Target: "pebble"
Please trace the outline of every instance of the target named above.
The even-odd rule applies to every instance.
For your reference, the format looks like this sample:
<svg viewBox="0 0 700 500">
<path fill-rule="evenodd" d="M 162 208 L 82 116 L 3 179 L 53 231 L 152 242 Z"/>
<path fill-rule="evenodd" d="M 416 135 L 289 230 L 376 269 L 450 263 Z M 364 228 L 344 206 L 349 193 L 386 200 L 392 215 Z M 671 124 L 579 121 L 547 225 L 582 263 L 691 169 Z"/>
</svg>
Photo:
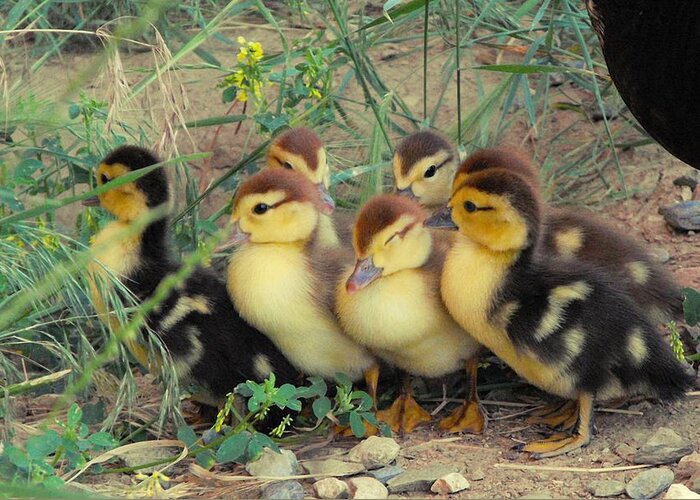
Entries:
<svg viewBox="0 0 700 500">
<path fill-rule="evenodd" d="M 625 482 L 613 480 L 596 480 L 589 483 L 586 488 L 589 493 L 596 497 L 602 497 L 606 498 L 620 495 L 625 492 L 626 487 Z"/>
<path fill-rule="evenodd" d="M 694 451 L 693 443 L 680 436 L 670 428 L 664 427 L 660 427 L 654 434 L 639 450 L 635 455 L 634 462 L 640 464 L 663 464 L 675 462 Z"/>
<path fill-rule="evenodd" d="M 485 475 L 484 471 L 480 468 L 476 468 L 472 473 L 471 476 L 471 480 L 476 481 L 480 481 L 485 479 Z"/>
<path fill-rule="evenodd" d="M 348 476 L 364 472 L 365 468 L 362 464 L 350 462 L 346 462 L 335 459 L 327 459 L 325 460 L 309 460 L 304 462 L 303 465 L 307 472 L 313 476 L 320 476 L 324 477 L 329 476 L 339 477 Z"/>
<path fill-rule="evenodd" d="M 698 471 L 687 481 L 687 485 L 693 492 L 700 493 L 700 471 Z"/>
<path fill-rule="evenodd" d="M 700 494 L 692 491 L 682 484 L 676 483 L 677 484 L 672 484 L 666 493 L 663 499 L 700 499 Z"/>
<path fill-rule="evenodd" d="M 275 482 L 268 485 L 263 488 L 261 498 L 266 499 L 302 499 L 306 496 L 302 485 L 298 481 L 290 480 L 285 481 Z"/>
<path fill-rule="evenodd" d="M 283 477 L 295 475 L 299 472 L 299 464 L 293 452 L 283 449 L 280 454 L 269 448 L 264 448 L 262 453 L 257 460 L 246 464 L 246 471 L 252 476 Z"/>
<path fill-rule="evenodd" d="M 318 481 L 313 484 L 313 491 L 317 498 L 324 499 L 344 499 L 349 497 L 349 490 L 348 486 L 345 482 L 335 478 L 329 477 Z"/>
<path fill-rule="evenodd" d="M 663 264 L 670 260 L 670 253 L 664 247 L 657 245 L 650 247 L 649 251 L 656 260 L 658 262 Z"/>
<path fill-rule="evenodd" d="M 370 436 L 351 449 L 348 455 L 348 460 L 352 462 L 360 462 L 367 468 L 372 468 L 379 467 L 391 464 L 396 458 L 401 448 L 394 439 L 386 437 Z"/>
<path fill-rule="evenodd" d="M 348 485 L 351 498 L 356 499 L 383 499 L 388 497 L 388 490 L 382 483 L 371 477 L 357 477 L 349 480 Z"/>
<path fill-rule="evenodd" d="M 692 476 L 697 472 L 700 472 L 700 453 L 696 452 L 691 453 L 691 454 L 681 458 L 676 469 L 676 473 L 679 479 L 683 480 Z"/>
<path fill-rule="evenodd" d="M 440 494 L 450 494 L 459 492 L 470 488 L 470 485 L 467 479 L 460 473 L 453 472 L 442 477 L 436 480 L 431 487 L 430 491 Z"/>
<path fill-rule="evenodd" d="M 681 230 L 691 231 L 700 230 L 700 202 L 696 201 L 685 201 L 675 205 L 659 208 L 659 212 L 664 218 L 668 224 L 675 228 Z"/>
<path fill-rule="evenodd" d="M 629 497 L 633 499 L 647 499 L 655 497 L 668 488 L 673 483 L 674 477 L 673 471 L 668 468 L 654 468 L 640 473 L 627 483 L 626 488 L 626 492 Z"/>
<path fill-rule="evenodd" d="M 690 187 L 686 186 L 681 186 L 681 197 L 682 201 L 689 201 L 693 199 L 693 191 Z"/>
<path fill-rule="evenodd" d="M 421 491 L 428 491 L 434 482 L 441 477 L 453 472 L 459 472 L 458 468 L 453 466 L 436 466 L 419 470 L 409 470 L 389 480 L 387 484 L 388 488 L 391 493 L 397 493 Z"/>
<path fill-rule="evenodd" d="M 520 497 L 522 499 L 553 499 L 552 494 L 545 490 L 539 490 L 537 491 L 531 492 L 527 494 Z"/>
<path fill-rule="evenodd" d="M 698 180 L 692 177 L 688 176 L 681 176 L 673 180 L 673 184 L 680 187 L 685 186 L 689 187 L 693 191 L 695 190 L 698 184 Z"/>
<path fill-rule="evenodd" d="M 386 484 L 389 480 L 406 471 L 403 468 L 395 465 L 386 466 L 379 469 L 375 469 L 369 472 L 370 475 L 381 482 L 382 484 Z"/>
<path fill-rule="evenodd" d="M 614 453 L 623 459 L 627 461 L 631 462 L 637 452 L 636 448 L 631 446 L 626 443 L 622 443 L 615 448 Z"/>
</svg>

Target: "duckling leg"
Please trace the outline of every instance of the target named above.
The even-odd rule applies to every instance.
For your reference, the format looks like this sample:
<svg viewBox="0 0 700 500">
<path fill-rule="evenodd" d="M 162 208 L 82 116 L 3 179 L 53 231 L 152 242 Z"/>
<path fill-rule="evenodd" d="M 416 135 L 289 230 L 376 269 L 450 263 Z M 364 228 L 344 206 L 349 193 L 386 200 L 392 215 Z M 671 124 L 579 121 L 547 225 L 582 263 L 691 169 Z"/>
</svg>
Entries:
<svg viewBox="0 0 700 500">
<path fill-rule="evenodd" d="M 377 418 L 382 421 L 388 424 L 395 433 L 401 432 L 410 433 L 419 424 L 423 422 L 427 422 L 431 420 L 430 414 L 426 411 L 417 403 L 413 397 L 413 393 L 410 382 L 411 378 L 410 374 L 402 372 L 402 387 L 399 395 L 392 405 L 389 409 L 377 412 Z"/>
<path fill-rule="evenodd" d="M 564 454 L 568 452 L 585 446 L 590 442 L 593 428 L 593 394 L 581 394 L 578 400 L 578 417 L 572 434 L 567 436 L 556 435 L 544 440 L 533 441 L 520 448 L 523 451 L 530 452 L 532 457 L 536 459 L 547 458 Z"/>
<path fill-rule="evenodd" d="M 578 406 L 576 402 L 570 400 L 558 404 L 548 405 L 532 414 L 526 421 L 528 424 L 543 424 L 554 428 L 558 428 L 564 430 L 569 430 L 573 428 L 578 417 Z"/>
<path fill-rule="evenodd" d="M 375 364 L 365 371 L 364 376 L 368 391 L 368 393 L 372 400 L 372 408 L 376 413 L 377 407 L 377 391 L 379 375 L 380 371 L 379 364 Z"/>
<path fill-rule="evenodd" d="M 468 388 L 467 395 L 462 405 L 456 409 L 447 417 L 441 420 L 438 427 L 450 433 L 465 432 L 476 434 L 482 434 L 487 424 L 487 417 L 478 399 L 477 386 L 477 376 L 479 357 L 478 355 L 467 360 L 465 365 L 467 377 Z"/>
</svg>

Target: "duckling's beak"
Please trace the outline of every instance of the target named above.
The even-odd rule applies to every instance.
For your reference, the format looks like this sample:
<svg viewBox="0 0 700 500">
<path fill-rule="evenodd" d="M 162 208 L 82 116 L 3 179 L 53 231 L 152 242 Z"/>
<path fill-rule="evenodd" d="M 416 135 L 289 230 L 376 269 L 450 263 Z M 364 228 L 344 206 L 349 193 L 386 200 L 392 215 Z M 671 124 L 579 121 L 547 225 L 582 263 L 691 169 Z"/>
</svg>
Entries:
<svg viewBox="0 0 700 500">
<path fill-rule="evenodd" d="M 89 197 L 83 200 L 82 201 L 82 205 L 90 207 L 95 207 L 100 206 L 100 201 L 98 197 L 96 196 L 92 196 L 94 197 Z"/>
<path fill-rule="evenodd" d="M 396 194 L 406 197 L 412 200 L 419 201 L 418 198 L 412 190 L 412 189 L 409 185 L 409 187 L 402 189 L 396 189 Z"/>
<path fill-rule="evenodd" d="M 424 221 L 424 226 L 437 229 L 456 230 L 458 229 L 452 218 L 452 208 L 448 206 L 444 206 L 439 209 Z"/>
<path fill-rule="evenodd" d="M 382 269 L 375 266 L 370 256 L 364 259 L 358 260 L 352 273 L 346 283 L 346 289 L 349 294 L 352 294 L 365 287 L 375 280 L 380 277 L 382 273 Z"/>
<path fill-rule="evenodd" d="M 317 187 L 321 195 L 321 198 L 323 202 L 323 212 L 328 215 L 329 215 L 334 211 L 335 207 L 335 203 L 329 192 L 327 188 L 323 182 L 317 184 Z"/>
<path fill-rule="evenodd" d="M 215 252 L 221 252 L 246 242 L 249 240 L 250 234 L 243 231 L 240 226 L 239 222 L 235 222 L 232 227 L 230 236 L 228 240 L 220 245 L 215 249 Z"/>
</svg>

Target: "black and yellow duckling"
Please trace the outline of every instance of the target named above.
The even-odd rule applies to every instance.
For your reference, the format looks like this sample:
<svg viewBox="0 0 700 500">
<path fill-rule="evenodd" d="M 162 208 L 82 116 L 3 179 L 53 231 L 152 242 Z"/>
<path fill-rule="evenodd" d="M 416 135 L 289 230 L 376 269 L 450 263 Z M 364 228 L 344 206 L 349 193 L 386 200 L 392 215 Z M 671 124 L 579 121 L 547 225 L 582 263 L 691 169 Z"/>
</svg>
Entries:
<svg viewBox="0 0 700 500">
<path fill-rule="evenodd" d="M 528 443 L 522 449 L 537 458 L 556 456 L 587 445 L 592 436 L 594 400 L 607 400 L 635 394 L 671 399 L 682 397 L 692 381 L 661 336 L 636 304 L 598 268 L 580 262 L 576 265 L 536 250 L 542 231 L 542 210 L 538 188 L 527 178 L 504 168 L 490 168 L 468 176 L 455 186 L 449 203 L 426 221 L 425 225 L 459 230 L 445 259 L 441 282 L 441 293 L 448 311 L 459 324 L 530 383 L 560 397 L 577 401 L 577 418 L 571 434 Z"/>
<path fill-rule="evenodd" d="M 197 268 L 183 283 L 173 290 L 165 300 L 146 317 L 146 326 L 158 335 L 171 356 L 179 379 L 197 385 L 203 392 L 197 392 L 197 400 L 216 406 L 239 383 L 249 380 L 262 380 L 274 371 L 278 381 L 293 382 L 297 373 L 271 341 L 244 321 L 235 310 L 223 282 L 210 270 Z M 126 288 L 141 302 L 151 297 L 163 279 L 177 271 L 180 266 L 171 256 L 167 217 L 150 223 L 141 231 L 125 235 L 136 220 L 157 208 L 170 203 L 171 199 L 166 173 L 161 169 L 156 169 L 135 181 L 115 188 L 86 201 L 85 205 L 100 206 L 117 218 L 95 236 L 92 246 L 100 249 L 89 267 L 90 285 L 93 301 L 101 317 L 115 327 L 119 325 L 107 314 L 98 283 L 109 283 L 104 278 L 108 271 L 118 277 Z M 101 186 L 130 172 L 156 164 L 159 160 L 150 152 L 137 146 L 122 146 L 107 155 L 96 170 L 97 184 Z M 148 355 L 138 340 L 130 340 L 127 345 L 139 362 L 149 368 Z"/>
<path fill-rule="evenodd" d="M 283 168 L 295 171 L 301 174 L 316 186 L 323 203 L 319 224 L 319 235 L 318 240 L 321 245 L 336 249 L 341 243 L 336 226 L 336 222 L 331 215 L 335 208 L 335 203 L 328 190 L 330 183 L 330 170 L 327 160 L 327 155 L 323 143 L 318 135 L 308 127 L 296 127 L 286 131 L 274 139 L 269 148 L 266 159 L 266 168 Z"/>
<path fill-rule="evenodd" d="M 413 399 L 409 376 L 440 377 L 466 367 L 469 384 L 464 404 L 440 423 L 440 427 L 451 432 L 482 433 L 486 422 L 476 394 L 476 373 L 480 346 L 449 316 L 440 298 L 439 289 L 440 272 L 446 247 L 440 234 L 434 234 L 422 225 L 426 214 L 417 202 L 395 195 L 378 195 L 364 205 L 357 216 L 353 238 L 356 260 L 355 265 L 347 268 L 337 288 L 336 311 L 343 329 L 350 337 L 380 358 L 406 372 L 400 393 L 390 410 L 378 412 L 377 417 L 390 425 L 394 431 L 411 432 L 418 423 L 431 421 L 431 416 Z"/>
<path fill-rule="evenodd" d="M 236 307 L 248 321 L 268 336 L 297 368 L 307 374 L 331 379 L 340 371 L 355 381 L 374 364 L 374 360 L 366 350 L 344 334 L 333 311 L 335 286 L 344 262 L 348 262 L 351 256 L 328 248 L 320 242 L 319 224 L 323 206 L 316 187 L 300 173 L 285 169 L 264 169 L 243 183 L 236 194 L 232 212 L 233 232 L 230 243 L 240 245 L 231 255 L 228 270 L 228 291 Z"/>
<path fill-rule="evenodd" d="M 437 208 L 445 204 L 450 196 L 453 178 L 458 164 L 458 157 L 449 142 L 437 132 L 426 130 L 409 135 L 399 144 L 395 151 L 392 164 L 396 193 L 417 200 L 420 204 L 430 210 Z"/>
</svg>

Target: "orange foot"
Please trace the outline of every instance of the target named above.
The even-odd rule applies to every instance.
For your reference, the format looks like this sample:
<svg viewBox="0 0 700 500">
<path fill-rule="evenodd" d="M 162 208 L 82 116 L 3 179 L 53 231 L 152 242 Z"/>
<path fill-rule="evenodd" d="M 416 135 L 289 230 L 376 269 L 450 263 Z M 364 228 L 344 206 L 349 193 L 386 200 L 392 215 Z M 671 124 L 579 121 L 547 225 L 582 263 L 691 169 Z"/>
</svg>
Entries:
<svg viewBox="0 0 700 500">
<path fill-rule="evenodd" d="M 420 423 L 431 421 L 431 415 L 420 406 L 410 394 L 402 394 L 397 398 L 389 409 L 377 412 L 377 419 L 388 424 L 394 433 L 404 432 L 409 434 Z"/>
<path fill-rule="evenodd" d="M 578 416 L 578 407 L 576 401 L 567 401 L 563 403 L 548 405 L 541 409 L 535 412 L 527 419 L 527 423 L 532 424 L 543 424 L 556 429 L 567 430 L 571 430 L 576 424 Z"/>
<path fill-rule="evenodd" d="M 590 433 L 575 433 L 572 435 L 565 435 L 557 434 L 549 438 L 530 442 L 520 448 L 520 450 L 531 453 L 532 458 L 539 459 L 552 457 L 564 454 L 570 451 L 584 447 L 589 443 L 591 438 Z"/>
<path fill-rule="evenodd" d="M 487 424 L 487 419 L 486 415 L 478 401 L 467 401 L 465 400 L 463 404 L 457 408 L 448 416 L 443 419 L 439 422 L 439 428 L 451 433 L 466 432 L 474 434 L 482 434 Z"/>
</svg>

